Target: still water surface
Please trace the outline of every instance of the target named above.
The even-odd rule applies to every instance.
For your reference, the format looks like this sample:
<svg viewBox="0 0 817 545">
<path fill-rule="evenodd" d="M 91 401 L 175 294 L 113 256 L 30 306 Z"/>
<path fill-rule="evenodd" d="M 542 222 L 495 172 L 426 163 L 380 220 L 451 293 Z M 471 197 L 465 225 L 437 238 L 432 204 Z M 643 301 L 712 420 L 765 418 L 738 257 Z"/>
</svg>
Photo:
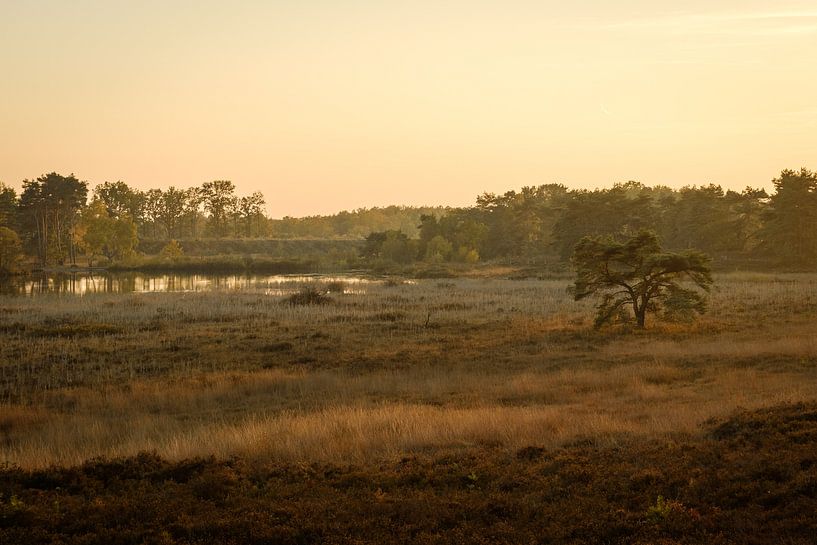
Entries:
<svg viewBox="0 0 817 545">
<path fill-rule="evenodd" d="M 0 281 L 0 293 L 6 295 L 34 296 L 47 293 L 54 293 L 70 295 L 81 295 L 97 293 L 200 292 L 222 290 L 235 290 L 261 292 L 272 295 L 286 295 L 296 291 L 304 284 L 342 282 L 344 293 L 364 293 L 366 285 L 380 281 L 356 275 L 255 275 L 171 274 L 119 273 L 101 272 L 97 273 L 77 273 L 39 274 L 32 276 Z"/>
</svg>

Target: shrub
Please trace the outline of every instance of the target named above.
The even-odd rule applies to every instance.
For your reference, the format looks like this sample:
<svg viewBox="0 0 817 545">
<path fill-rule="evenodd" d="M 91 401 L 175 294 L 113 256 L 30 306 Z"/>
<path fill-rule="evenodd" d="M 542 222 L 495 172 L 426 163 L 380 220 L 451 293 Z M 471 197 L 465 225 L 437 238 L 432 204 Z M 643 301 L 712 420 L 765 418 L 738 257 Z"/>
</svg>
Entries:
<svg viewBox="0 0 817 545">
<path fill-rule="evenodd" d="M 309 305 L 321 305 L 331 302 L 331 298 L 329 298 L 326 291 L 320 290 L 315 286 L 311 285 L 307 285 L 302 287 L 295 293 L 286 298 L 285 302 L 290 305 L 304 306 Z"/>
<path fill-rule="evenodd" d="M 0 276 L 11 273 L 16 272 L 22 255 L 22 245 L 19 237 L 15 232 L 8 228 L 4 227 L 0 227 Z"/>
<path fill-rule="evenodd" d="M 345 291 L 347 286 L 345 282 L 338 280 L 326 283 L 326 293 L 338 293 L 343 294 Z"/>
<path fill-rule="evenodd" d="M 161 257 L 168 258 L 174 258 L 181 257 L 184 253 L 182 248 L 178 241 L 174 239 L 169 241 L 162 249 L 160 253 Z"/>
</svg>

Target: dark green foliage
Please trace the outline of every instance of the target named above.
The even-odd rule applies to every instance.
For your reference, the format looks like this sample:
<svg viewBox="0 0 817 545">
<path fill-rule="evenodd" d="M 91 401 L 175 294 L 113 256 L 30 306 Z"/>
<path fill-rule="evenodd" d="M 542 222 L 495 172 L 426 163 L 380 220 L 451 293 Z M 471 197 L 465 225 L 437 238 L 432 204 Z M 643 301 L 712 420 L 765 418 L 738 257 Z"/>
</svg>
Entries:
<svg viewBox="0 0 817 545">
<path fill-rule="evenodd" d="M 363 467 L 317 464 L 252 463 L 241 459 L 222 461 L 211 458 L 172 463 L 149 454 L 118 460 L 92 460 L 81 466 L 29 472 L 13 468 L 0 469 L 0 544 L 178 544 L 223 543 L 238 544 L 443 543 L 460 544 L 573 543 L 722 545 L 811 544 L 817 531 L 817 405 L 790 405 L 737 415 L 727 420 L 708 423 L 702 435 L 652 443 L 622 439 L 616 447 L 601 447 L 587 441 L 551 451 L 533 446 L 511 453 L 482 449 L 417 456 Z"/>
<path fill-rule="evenodd" d="M 481 256 L 488 258 L 509 257 L 540 258 L 548 252 L 554 237 L 561 230 L 555 225 L 572 193 L 562 184 L 549 184 L 535 187 L 523 187 L 519 192 L 511 191 L 498 195 L 486 193 L 478 197 L 476 204 L 469 215 L 477 224 L 485 226 L 485 232 L 480 235 L 480 244 L 477 248 Z"/>
<path fill-rule="evenodd" d="M 665 214 L 667 242 L 675 248 L 698 248 L 709 253 L 727 252 L 735 248 L 729 248 L 733 231 L 731 227 L 734 217 L 729 210 L 729 204 L 721 187 L 711 184 L 707 186 L 683 188 L 677 192 Z"/>
<path fill-rule="evenodd" d="M 78 180 L 73 174 L 66 177 L 53 172 L 32 180 L 24 180 L 18 207 L 20 228 L 28 245 L 38 256 L 41 264 L 63 264 L 69 261 L 74 264 L 76 258 L 76 249 L 72 235 L 72 231 L 79 218 L 79 214 L 87 199 L 87 182 Z"/>
<path fill-rule="evenodd" d="M 435 215 L 424 215 L 420 217 L 419 256 L 430 261 L 453 261 L 474 262 L 479 259 L 479 248 L 484 247 L 485 237 L 489 228 L 474 217 L 473 211 L 465 210 L 453 210 L 438 219 Z"/>
<path fill-rule="evenodd" d="M 584 237 L 650 229 L 656 231 L 668 250 L 696 248 L 711 255 L 716 269 L 785 267 L 803 269 L 817 268 L 817 174 L 805 169 L 784 170 L 774 182 L 775 193 L 768 196 L 764 190 L 748 188 L 741 192 L 726 191 L 719 185 L 690 186 L 677 190 L 662 186 L 648 187 L 632 181 L 597 190 L 571 190 L 560 184 L 533 186 L 500 194 L 481 194 L 471 208 L 419 207 L 392 206 L 341 212 L 329 216 L 271 219 L 264 215 L 264 196 L 259 193 L 239 197 L 233 184 L 225 180 L 208 182 L 199 187 L 135 190 L 122 181 L 101 183 L 94 191 L 95 198 L 104 203 L 110 217 L 117 219 L 131 218 L 137 229 L 137 237 L 145 253 L 157 253 L 171 238 L 184 241 L 185 252 L 195 255 L 192 243 L 210 244 L 212 240 L 266 242 L 266 238 L 316 241 L 339 240 L 359 242 L 369 236 L 364 252 L 332 260 L 351 264 L 359 254 L 366 258 L 368 267 L 385 270 L 394 264 L 493 261 L 540 267 L 568 260 L 576 244 Z M 82 208 L 86 206 L 87 184 L 74 177 L 50 173 L 33 181 L 25 180 L 19 199 L 10 188 L 0 183 L 0 227 L 9 227 L 19 235 L 28 254 L 38 257 L 41 265 L 76 263 L 75 224 Z"/>
<path fill-rule="evenodd" d="M 799 172 L 788 170 L 783 171 L 780 177 L 774 180 L 776 192 L 769 200 L 769 205 L 764 216 L 764 223 L 760 233 L 762 247 L 768 253 L 783 261 L 803 266 L 813 266 L 817 261 L 817 172 L 811 172 L 802 168 Z"/>
<path fill-rule="evenodd" d="M 576 244 L 585 236 L 608 235 L 626 231 L 630 232 L 645 228 L 655 228 L 658 222 L 658 212 L 653 194 L 659 192 L 660 188 L 651 189 L 635 182 L 629 182 L 625 184 L 618 184 L 609 190 L 582 191 L 572 192 L 571 198 L 566 200 L 554 228 L 553 246 L 563 260 L 569 259 Z"/>
<path fill-rule="evenodd" d="M 0 225 L 0 277 L 15 273 L 19 270 L 19 265 L 22 255 L 22 245 L 18 235 L 14 231 L 7 227 Z"/>
<path fill-rule="evenodd" d="M 400 231 L 391 231 L 376 232 L 370 233 L 367 237 L 360 256 L 370 260 L 383 260 L 389 262 L 400 264 L 404 264 L 409 263 L 416 259 L 418 249 L 416 241 L 410 240 L 407 235 Z"/>
<path fill-rule="evenodd" d="M 0 181 L 0 227 L 5 227 L 12 230 L 16 230 L 17 222 L 17 198 L 16 193 L 13 188 L 7 186 Z"/>
<path fill-rule="evenodd" d="M 541 264 L 558 260 L 568 260 L 579 240 L 586 236 L 598 236 L 649 229 L 656 231 L 669 249 L 679 250 L 697 248 L 712 255 L 718 266 L 731 268 L 774 264 L 769 260 L 778 253 L 792 262 L 815 265 L 817 260 L 800 258 L 793 252 L 803 244 L 761 244 L 767 225 L 778 217 L 769 213 L 770 199 L 764 190 L 746 188 L 743 192 L 725 191 L 719 185 L 690 186 L 677 190 L 662 186 L 650 187 L 631 181 L 600 190 L 569 190 L 559 183 L 525 188 L 500 195 L 486 194 L 479 196 L 473 208 L 450 210 L 443 216 L 431 215 L 421 216 L 418 259 L 428 258 L 426 244 L 440 236 L 453 245 L 452 261 L 466 254 L 459 249 L 472 248 L 479 259 L 506 260 L 516 263 Z M 811 217 L 817 214 L 817 204 L 803 194 L 798 207 L 781 204 L 788 227 L 771 229 L 791 239 L 809 237 Z M 776 187 L 791 187 L 792 171 L 784 171 L 785 184 L 776 183 Z"/>
<path fill-rule="evenodd" d="M 609 237 L 585 237 L 576 245 L 572 259 L 576 272 L 576 282 L 568 289 L 576 301 L 592 296 L 601 295 L 601 302 L 597 307 L 596 328 L 618 318 L 625 319 L 630 315 L 626 309 L 631 308 L 633 317 L 640 328 L 645 326 L 647 312 L 663 313 L 669 318 L 689 318 L 692 314 L 705 312 L 705 296 L 699 292 L 682 286 L 679 282 L 686 280 L 707 293 L 712 283 L 708 257 L 698 251 L 688 250 L 678 253 L 663 252 L 655 232 L 643 230 L 621 242 Z"/>
</svg>

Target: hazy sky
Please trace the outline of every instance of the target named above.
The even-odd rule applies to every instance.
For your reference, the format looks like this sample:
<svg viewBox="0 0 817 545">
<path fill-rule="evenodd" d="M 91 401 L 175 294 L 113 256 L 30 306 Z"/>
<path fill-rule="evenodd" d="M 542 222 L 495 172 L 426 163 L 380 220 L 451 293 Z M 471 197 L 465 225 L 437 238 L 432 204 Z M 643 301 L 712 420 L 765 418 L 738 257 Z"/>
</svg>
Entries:
<svg viewBox="0 0 817 545">
<path fill-rule="evenodd" d="M 813 0 L 673 0 L 498 1 L 280 0 L 234 2 L 154 0 L 0 0 L 0 180 L 18 188 L 22 180 L 52 171 L 74 174 L 92 184 L 120 179 L 138 188 L 197 185 L 212 179 L 231 179 L 243 194 L 263 190 L 272 216 L 316 214 L 383 204 L 471 204 L 478 193 L 557 181 L 573 187 L 597 187 L 631 179 L 674 186 L 715 182 L 730 188 L 765 186 L 782 168 L 817 167 L 817 2 Z"/>
</svg>

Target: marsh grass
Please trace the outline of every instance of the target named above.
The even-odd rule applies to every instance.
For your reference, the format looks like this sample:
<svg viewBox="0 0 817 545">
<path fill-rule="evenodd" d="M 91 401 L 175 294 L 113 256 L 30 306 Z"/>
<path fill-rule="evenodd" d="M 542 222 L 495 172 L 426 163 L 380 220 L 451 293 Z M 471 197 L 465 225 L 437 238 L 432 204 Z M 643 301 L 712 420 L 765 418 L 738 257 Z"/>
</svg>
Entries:
<svg viewBox="0 0 817 545">
<path fill-rule="evenodd" d="M 201 455 L 269 457 L 286 460 L 369 461 L 406 453 L 443 449 L 553 447 L 583 439 L 610 444 L 632 437 L 652 439 L 698 433 L 700 423 L 735 411 L 817 398 L 817 281 L 810 275 L 721 275 L 707 316 L 693 324 L 658 324 L 643 333 L 614 329 L 594 331 L 590 324 L 592 309 L 567 298 L 564 281 L 465 279 L 367 286 L 364 293 L 332 293 L 333 305 L 288 305 L 282 297 L 251 291 L 115 296 L 0 298 L 0 459 L 27 467 L 78 463 L 95 455 L 120 456 L 151 449 L 172 460 Z"/>
<path fill-rule="evenodd" d="M 285 303 L 289 305 L 297 305 L 301 306 L 308 305 L 324 305 L 333 302 L 329 295 L 329 289 L 322 289 L 313 285 L 306 285 L 284 299 Z"/>
</svg>

